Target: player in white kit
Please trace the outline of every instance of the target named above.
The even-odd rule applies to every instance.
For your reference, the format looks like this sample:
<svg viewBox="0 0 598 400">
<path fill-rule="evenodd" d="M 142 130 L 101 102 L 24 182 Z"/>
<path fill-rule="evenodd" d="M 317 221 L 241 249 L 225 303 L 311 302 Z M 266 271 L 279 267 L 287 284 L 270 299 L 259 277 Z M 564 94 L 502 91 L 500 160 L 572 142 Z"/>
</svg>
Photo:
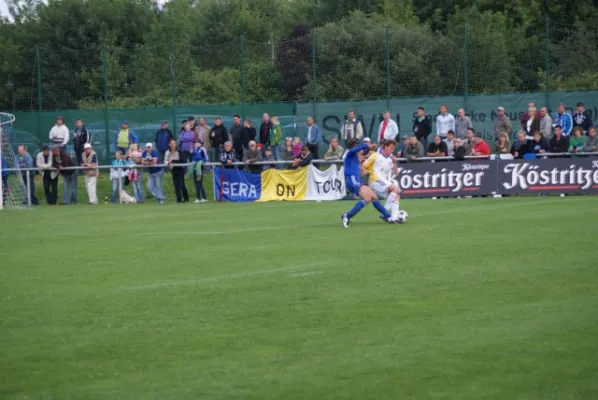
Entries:
<svg viewBox="0 0 598 400">
<path fill-rule="evenodd" d="M 393 153 L 396 149 L 396 142 L 393 140 L 385 140 L 381 146 L 380 151 L 372 153 L 364 162 L 363 165 L 365 172 L 369 174 L 369 185 L 373 192 L 380 198 L 386 198 L 385 208 L 391 213 L 391 221 L 397 221 L 399 214 L 399 202 L 400 198 L 398 184 L 392 177 L 396 176 L 398 172 L 397 160 Z"/>
</svg>

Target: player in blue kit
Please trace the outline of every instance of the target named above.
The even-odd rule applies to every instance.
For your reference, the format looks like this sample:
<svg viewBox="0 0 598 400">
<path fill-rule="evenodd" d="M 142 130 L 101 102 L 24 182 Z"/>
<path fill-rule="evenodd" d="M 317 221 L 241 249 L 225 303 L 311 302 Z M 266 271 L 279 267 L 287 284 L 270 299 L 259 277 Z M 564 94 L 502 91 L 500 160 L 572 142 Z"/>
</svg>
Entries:
<svg viewBox="0 0 598 400">
<path fill-rule="evenodd" d="M 377 195 L 367 186 L 362 184 L 361 179 L 361 163 L 359 157 L 360 152 L 371 149 L 375 150 L 378 145 L 372 144 L 358 144 L 357 139 L 350 139 L 347 143 L 348 150 L 344 157 L 344 170 L 347 189 L 361 198 L 348 213 L 341 215 L 342 225 L 347 229 L 351 219 L 368 204 L 371 202 L 380 213 L 382 218 L 386 221 L 390 222 L 391 215 L 379 201 Z"/>
</svg>

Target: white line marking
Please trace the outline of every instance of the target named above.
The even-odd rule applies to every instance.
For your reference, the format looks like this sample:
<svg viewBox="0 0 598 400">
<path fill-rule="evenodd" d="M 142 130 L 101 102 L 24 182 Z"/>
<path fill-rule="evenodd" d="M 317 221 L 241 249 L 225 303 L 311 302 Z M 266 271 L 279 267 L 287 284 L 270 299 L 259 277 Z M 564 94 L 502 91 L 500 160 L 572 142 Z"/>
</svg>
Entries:
<svg viewBox="0 0 598 400">
<path fill-rule="evenodd" d="M 289 275 L 289 277 L 300 277 L 312 275 L 321 274 L 324 272 L 322 271 L 311 271 L 307 272 L 297 273 Z"/>
<path fill-rule="evenodd" d="M 119 290 L 143 290 L 159 288 L 163 287 L 214 282 L 253 276 L 263 275 L 292 270 L 324 265 L 332 263 L 332 261 L 321 261 L 312 263 L 295 265 L 276 268 L 264 270 L 252 271 L 241 273 L 232 274 L 196 279 L 176 281 L 166 282 L 148 285 L 133 286 L 120 288 Z"/>
</svg>

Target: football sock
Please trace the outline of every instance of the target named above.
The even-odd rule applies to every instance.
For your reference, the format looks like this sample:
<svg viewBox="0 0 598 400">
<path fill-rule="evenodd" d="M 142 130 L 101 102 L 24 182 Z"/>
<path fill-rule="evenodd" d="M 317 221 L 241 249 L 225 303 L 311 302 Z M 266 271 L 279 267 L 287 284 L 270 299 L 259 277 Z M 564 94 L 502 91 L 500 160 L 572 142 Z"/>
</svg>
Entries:
<svg viewBox="0 0 598 400">
<path fill-rule="evenodd" d="M 346 214 L 349 219 L 353 218 L 356 214 L 364 208 L 367 204 L 364 200 L 359 200 L 347 214 Z"/>
<path fill-rule="evenodd" d="M 374 206 L 381 214 L 384 218 L 388 219 L 392 216 L 390 214 L 386 209 L 380 202 L 379 200 L 374 200 L 372 203 Z"/>
<path fill-rule="evenodd" d="M 396 220 L 398 219 L 399 211 L 399 202 L 395 193 L 391 193 L 388 197 L 388 200 L 391 204 L 390 208 L 391 218 L 392 220 Z"/>
</svg>

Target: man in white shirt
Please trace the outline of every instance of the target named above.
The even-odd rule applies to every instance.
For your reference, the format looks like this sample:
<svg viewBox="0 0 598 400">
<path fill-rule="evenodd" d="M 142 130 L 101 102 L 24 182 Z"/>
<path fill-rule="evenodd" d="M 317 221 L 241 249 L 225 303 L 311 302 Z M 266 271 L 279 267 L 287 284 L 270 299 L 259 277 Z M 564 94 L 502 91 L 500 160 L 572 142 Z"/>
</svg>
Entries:
<svg viewBox="0 0 598 400">
<path fill-rule="evenodd" d="M 394 140 L 399 133 L 398 125 L 395 121 L 391 119 L 391 115 L 389 111 L 385 111 L 383 115 L 383 121 L 379 124 L 378 139 L 378 143 L 382 144 L 383 140 Z"/>
<path fill-rule="evenodd" d="M 56 124 L 52 128 L 49 133 L 49 139 L 52 144 L 59 146 L 61 150 L 66 150 L 66 146 L 69 140 L 69 131 L 65 124 L 64 126 L 63 116 L 58 116 L 56 120 Z"/>
<path fill-rule="evenodd" d="M 440 115 L 437 116 L 436 121 L 436 129 L 437 127 L 436 134 L 439 135 L 443 140 L 447 135 L 449 130 L 455 131 L 455 120 L 454 116 L 448 113 L 448 106 L 444 103 L 440 108 Z"/>
</svg>

